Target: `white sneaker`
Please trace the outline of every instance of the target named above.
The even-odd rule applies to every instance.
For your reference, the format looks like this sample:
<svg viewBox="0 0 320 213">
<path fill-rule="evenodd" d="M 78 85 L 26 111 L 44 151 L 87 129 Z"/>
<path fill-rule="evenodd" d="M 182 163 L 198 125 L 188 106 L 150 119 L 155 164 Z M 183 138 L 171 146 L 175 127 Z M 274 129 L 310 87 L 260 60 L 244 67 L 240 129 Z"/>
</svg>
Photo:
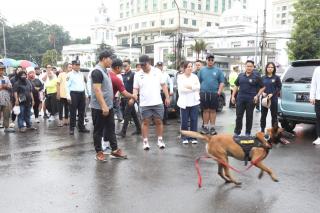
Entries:
<svg viewBox="0 0 320 213">
<path fill-rule="evenodd" d="M 11 122 L 13 123 L 10 123 L 9 128 L 14 128 L 15 127 L 15 123 Z"/>
<path fill-rule="evenodd" d="M 149 145 L 148 141 L 143 141 L 143 149 L 145 150 L 149 150 L 150 149 L 150 145 Z"/>
<path fill-rule="evenodd" d="M 320 145 L 320 137 L 318 137 L 314 142 L 313 140 L 313 145 Z"/>
<path fill-rule="evenodd" d="M 191 143 L 193 144 L 197 144 L 199 142 L 196 140 L 192 140 Z"/>
<path fill-rule="evenodd" d="M 157 144 L 160 149 L 164 149 L 165 147 L 165 142 L 164 144 L 163 140 L 158 140 L 158 143 Z"/>
<path fill-rule="evenodd" d="M 54 116 L 50 116 L 48 120 L 49 121 L 54 121 L 55 119 L 55 117 Z"/>
<path fill-rule="evenodd" d="M 182 144 L 188 144 L 190 142 L 188 140 L 184 140 L 183 139 Z"/>
</svg>

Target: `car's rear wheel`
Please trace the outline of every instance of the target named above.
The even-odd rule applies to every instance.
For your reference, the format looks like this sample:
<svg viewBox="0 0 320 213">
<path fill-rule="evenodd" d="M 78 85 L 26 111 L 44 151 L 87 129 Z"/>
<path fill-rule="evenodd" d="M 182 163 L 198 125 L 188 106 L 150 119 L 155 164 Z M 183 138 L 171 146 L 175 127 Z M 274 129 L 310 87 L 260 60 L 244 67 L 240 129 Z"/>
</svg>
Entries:
<svg viewBox="0 0 320 213">
<path fill-rule="evenodd" d="M 282 128 L 284 128 L 286 131 L 291 132 L 292 132 L 296 125 L 296 123 L 292 121 L 285 120 L 281 120 L 283 121 L 280 121 Z"/>
</svg>

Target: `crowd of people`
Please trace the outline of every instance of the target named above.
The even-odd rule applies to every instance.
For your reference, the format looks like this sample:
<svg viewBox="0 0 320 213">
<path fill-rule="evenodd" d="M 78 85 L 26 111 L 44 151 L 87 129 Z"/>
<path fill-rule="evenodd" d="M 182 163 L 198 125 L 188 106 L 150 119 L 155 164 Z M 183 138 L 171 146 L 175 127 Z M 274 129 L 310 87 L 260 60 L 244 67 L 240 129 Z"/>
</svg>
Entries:
<svg viewBox="0 0 320 213">
<path fill-rule="evenodd" d="M 42 73 L 39 68 L 29 67 L 25 69 L 18 67 L 10 76 L 5 74 L 5 66 L 0 63 L 0 108 L 5 132 L 15 132 L 15 121 L 17 116 L 18 131 L 22 133 L 31 130 L 36 130 L 32 120 L 38 123 L 40 114 L 51 122 L 57 120 L 58 127 L 69 126 L 69 135 L 74 135 L 75 128 L 79 133 L 89 133 L 90 131 L 85 124 L 89 121 L 86 117 L 87 109 L 91 108 L 94 147 L 96 152 L 95 160 L 106 161 L 105 151 L 109 149 L 111 157 L 120 158 L 127 158 L 125 152 L 118 147 L 117 135 L 123 138 L 127 136 L 127 130 L 129 122 L 133 121 L 136 129 L 131 135 L 142 135 L 142 146 L 144 150 L 149 150 L 152 144 L 148 136 L 151 123 L 155 125 L 157 140 L 157 146 L 161 149 L 167 147 L 163 138 L 163 125 L 167 123 L 167 108 L 170 104 L 170 98 L 173 94 L 173 81 L 163 68 L 163 62 L 158 62 L 154 68 L 148 55 L 141 55 L 135 71 L 132 71 L 130 60 L 119 60 L 111 51 L 104 51 L 99 56 L 99 61 L 93 70 L 86 77 L 80 71 L 80 61 L 76 59 L 70 63 L 65 63 L 60 71 L 48 64 Z M 178 97 L 177 104 L 180 109 L 180 130 L 198 131 L 198 117 L 202 118 L 201 134 L 217 135 L 215 126 L 217 117 L 218 99 L 224 89 L 225 78 L 223 72 L 215 64 L 215 58 L 213 54 L 207 54 L 205 66 L 202 61 L 198 60 L 194 63 L 187 61 L 183 62 L 175 77 L 177 86 Z M 269 109 L 271 113 L 271 125 L 278 125 L 277 114 L 278 98 L 281 88 L 280 78 L 276 74 L 276 65 L 271 62 L 266 65 L 263 77 L 256 73 L 254 62 L 248 59 L 245 64 L 245 71 L 239 74 L 239 67 L 235 66 L 229 76 L 231 94 L 229 108 L 236 108 L 236 123 L 234 131 L 235 137 L 242 133 L 242 123 L 244 112 L 246 116 L 246 122 L 245 135 L 251 136 L 254 107 L 263 99 L 268 100 L 261 106 L 261 131 L 264 132 L 266 127 L 266 119 Z M 181 136 L 181 143 L 186 144 L 198 144 L 197 139 Z M 115 132 L 115 118 L 124 123 L 120 132 Z M 35 119 L 31 119 L 33 113 Z"/>
</svg>

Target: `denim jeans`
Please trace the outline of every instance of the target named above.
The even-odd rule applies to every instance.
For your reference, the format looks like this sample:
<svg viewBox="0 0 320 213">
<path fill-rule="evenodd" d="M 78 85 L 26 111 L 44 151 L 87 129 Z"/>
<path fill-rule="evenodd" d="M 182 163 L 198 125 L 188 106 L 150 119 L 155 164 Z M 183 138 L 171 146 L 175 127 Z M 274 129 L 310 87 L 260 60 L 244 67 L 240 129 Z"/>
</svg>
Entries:
<svg viewBox="0 0 320 213">
<path fill-rule="evenodd" d="M 198 121 L 199 105 L 195 105 L 197 106 L 187 107 L 184 109 L 180 108 L 181 120 L 181 130 L 189 130 L 189 120 L 190 122 L 190 131 L 197 131 L 198 129 Z M 181 136 L 182 140 L 192 140 L 195 138 L 189 138 L 185 136 Z"/>
<path fill-rule="evenodd" d="M 30 127 L 32 126 L 31 119 L 31 106 L 21 105 L 20 106 L 20 114 L 18 116 L 18 125 L 19 129 L 20 129 L 24 127 L 24 122 L 26 122 L 26 127 Z"/>
</svg>

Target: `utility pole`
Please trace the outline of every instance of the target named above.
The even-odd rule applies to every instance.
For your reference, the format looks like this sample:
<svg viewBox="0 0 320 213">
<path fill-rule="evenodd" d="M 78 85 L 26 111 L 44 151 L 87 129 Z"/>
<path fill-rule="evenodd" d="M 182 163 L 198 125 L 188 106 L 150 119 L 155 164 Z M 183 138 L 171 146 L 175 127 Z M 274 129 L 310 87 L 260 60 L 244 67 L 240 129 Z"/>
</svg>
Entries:
<svg viewBox="0 0 320 213">
<path fill-rule="evenodd" d="M 259 18 L 258 11 L 257 9 L 257 13 L 256 28 L 256 32 L 255 47 L 255 64 L 257 64 L 258 46 L 259 48 L 258 43 L 258 38 L 259 28 L 258 26 L 259 22 Z"/>
<path fill-rule="evenodd" d="M 260 44 L 261 50 L 261 68 L 264 69 L 265 63 L 265 58 L 266 54 L 265 50 L 267 46 L 266 35 L 266 16 L 267 10 L 266 12 L 267 6 L 267 0 L 264 0 L 264 20 L 263 27 L 262 40 Z"/>
<path fill-rule="evenodd" d="M 176 69 L 178 69 L 179 64 L 180 66 L 181 58 L 182 41 L 181 27 L 180 20 L 180 10 L 179 6 L 176 1 L 177 0 L 174 0 L 174 2 L 177 8 L 178 14 L 178 30 L 177 28 L 178 33 L 177 38 L 177 42 L 176 42 L 177 44 L 176 49 L 177 53 L 176 56 L 177 54 L 176 61 Z"/>
</svg>

